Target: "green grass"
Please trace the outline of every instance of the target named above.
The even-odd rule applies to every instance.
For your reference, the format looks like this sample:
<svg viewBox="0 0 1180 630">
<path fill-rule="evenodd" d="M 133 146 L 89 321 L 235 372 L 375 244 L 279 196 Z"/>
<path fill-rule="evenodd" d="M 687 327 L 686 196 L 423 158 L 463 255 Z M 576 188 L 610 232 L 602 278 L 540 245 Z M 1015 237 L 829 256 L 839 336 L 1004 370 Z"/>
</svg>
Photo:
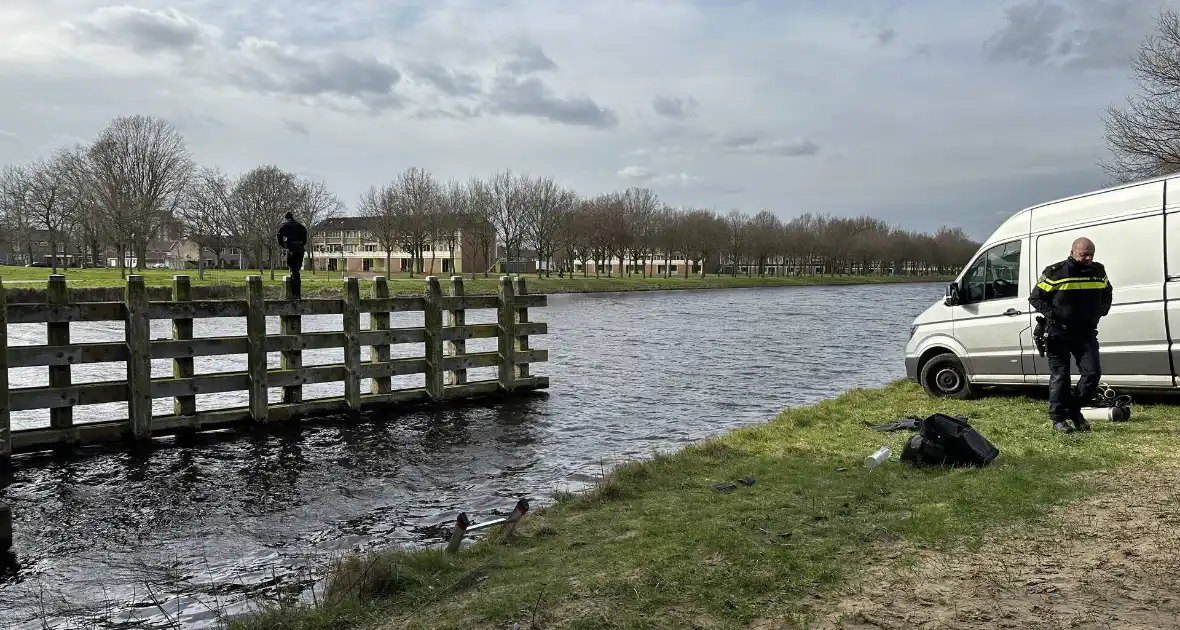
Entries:
<svg viewBox="0 0 1180 630">
<path fill-rule="evenodd" d="M 978 549 L 987 534 L 1044 521 L 1051 509 L 1101 491 L 1102 485 L 1087 482 L 1129 464 L 1150 465 L 1180 446 L 1177 418 L 1164 406 L 1136 406 L 1130 424 L 1097 423 L 1092 433 L 1057 436 L 1048 429 L 1045 400 L 1001 394 L 970 402 L 932 400 L 913 384 L 899 382 L 879 390 L 856 390 L 817 405 L 787 410 L 769 423 L 744 428 L 673 453 L 625 464 L 608 473 L 591 492 L 558 495 L 558 503 L 527 516 L 516 538 L 501 542 L 483 540 L 453 556 L 438 551 L 414 552 L 394 550 L 352 557 L 339 565 L 317 607 L 272 604 L 233 626 L 241 630 L 377 627 L 400 628 L 509 628 L 518 621 L 522 628 L 746 628 L 756 619 L 777 618 L 803 623 L 818 612 L 813 603 L 834 592 L 901 547 L 951 552 Z M 878 433 L 864 425 L 937 412 L 963 414 L 1002 451 L 994 465 L 978 470 L 919 470 L 898 461 L 864 470 L 862 458 L 884 443 L 897 455 L 910 432 Z M 712 486 L 748 476 L 757 482 L 723 494 Z"/>
<path fill-rule="evenodd" d="M 657 278 L 627 277 L 593 277 L 539 278 L 535 275 L 525 275 L 529 293 L 565 293 L 726 288 L 932 282 L 948 281 L 950 277 L 930 276 L 770 276 L 766 277 L 724 276 Z M 148 286 L 170 286 L 175 274 L 184 273 L 190 275 L 193 286 L 244 285 L 246 276 L 259 273 L 251 270 L 206 270 L 205 280 L 197 280 L 197 270 L 178 271 L 150 269 L 131 273 L 143 275 Z M 73 269 L 62 272 L 71 288 L 121 287 L 125 285 L 118 269 Z M 0 276 L 9 288 L 39 289 L 52 271 L 46 268 L 0 267 Z M 306 272 L 302 273 L 305 297 L 339 295 L 343 281 L 339 272 Z M 390 292 L 394 295 L 422 295 L 425 283 L 423 275 L 411 279 L 407 274 L 395 274 L 390 280 Z M 492 294 L 498 292 L 499 276 L 478 274 L 474 279 L 467 273 L 464 287 L 467 294 Z M 269 270 L 263 274 L 264 284 L 268 285 L 268 293 L 276 293 L 287 270 L 276 270 L 273 282 Z M 371 281 L 361 280 L 362 297 L 371 295 Z M 449 285 L 449 277 L 444 277 L 444 284 Z"/>
</svg>

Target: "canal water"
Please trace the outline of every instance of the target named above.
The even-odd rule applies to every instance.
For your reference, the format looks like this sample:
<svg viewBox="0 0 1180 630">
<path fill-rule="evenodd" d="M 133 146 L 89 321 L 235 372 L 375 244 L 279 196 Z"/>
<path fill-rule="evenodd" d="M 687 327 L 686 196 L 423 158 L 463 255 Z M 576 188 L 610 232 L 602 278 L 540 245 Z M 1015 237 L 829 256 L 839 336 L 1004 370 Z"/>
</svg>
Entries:
<svg viewBox="0 0 1180 630">
<path fill-rule="evenodd" d="M 346 551 L 397 544 L 424 545 L 443 542 L 438 529 L 463 509 L 477 520 L 508 510 L 521 495 L 542 507 L 557 489 L 580 489 L 611 463 L 670 449 L 744 425 L 766 421 L 785 407 L 812 403 L 857 386 L 877 386 L 904 376 L 903 352 L 911 319 L 943 294 L 942 284 L 920 284 L 555 295 L 531 319 L 548 322 L 550 334 L 533 338 L 533 346 L 549 349 L 549 362 L 532 366 L 534 373 L 552 378 L 547 394 L 498 405 L 371 415 L 361 421 L 299 427 L 271 436 L 203 437 L 198 442 L 138 455 L 108 451 L 21 465 L 0 497 L 13 505 L 21 573 L 0 580 L 0 628 L 151 627 L 214 628 L 220 614 L 242 612 L 251 599 L 309 587 L 326 561 Z M 74 341 L 119 341 L 121 324 L 74 324 Z M 125 372 L 123 364 L 75 366 L 74 381 L 116 380 Z M 240 335 L 244 321 L 226 318 L 196 322 L 196 336 Z M 75 408 L 75 423 L 108 419 L 127 413 L 125 404 Z M 245 369 L 245 355 L 197 359 L 197 373 Z M 22 325 L 9 329 L 11 345 L 45 343 L 44 326 Z M 46 368 L 10 370 L 12 387 L 47 385 Z M 244 393 L 197 397 L 199 409 L 245 405 Z M 304 365 L 342 362 L 340 349 L 304 353 Z M 305 318 L 304 331 L 340 329 L 339 316 Z M 48 424 L 48 412 L 14 413 L 15 428 Z M 342 384 L 306 386 L 305 397 L 342 395 Z M 422 314 L 394 314 L 392 326 L 422 326 Z M 467 323 L 492 323 L 494 311 L 469 311 Z M 495 350 L 495 339 L 468 342 L 470 352 Z M 422 386 L 422 375 L 396 378 L 394 387 Z M 420 345 L 394 346 L 394 357 L 421 354 Z M 171 361 L 154 361 L 153 370 L 160 377 L 171 373 Z M 170 322 L 155 321 L 152 335 L 167 338 Z M 471 371 L 470 378 L 494 378 L 494 367 Z M 155 413 L 169 413 L 172 402 L 160 399 Z M 277 317 L 267 326 L 277 333 Z"/>
</svg>

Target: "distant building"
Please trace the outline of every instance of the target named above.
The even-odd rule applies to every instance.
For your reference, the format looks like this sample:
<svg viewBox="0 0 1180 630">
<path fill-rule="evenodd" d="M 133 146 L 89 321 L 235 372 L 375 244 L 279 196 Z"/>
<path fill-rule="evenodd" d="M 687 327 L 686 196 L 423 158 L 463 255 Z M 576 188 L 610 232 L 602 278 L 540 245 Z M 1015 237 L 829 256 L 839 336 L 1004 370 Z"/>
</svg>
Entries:
<svg viewBox="0 0 1180 630">
<path fill-rule="evenodd" d="M 330 219 L 321 224 L 312 237 L 311 253 L 315 270 L 385 273 L 387 254 L 371 231 L 372 218 L 348 216 Z M 473 246 L 464 247 L 463 238 L 458 238 L 457 246 L 452 254 L 445 244 L 435 244 L 423 253 L 420 272 L 429 275 L 446 275 L 486 271 L 491 265 L 490 256 L 480 256 Z M 387 252 L 392 273 L 410 272 L 413 262 L 411 254 L 400 249 Z"/>
</svg>

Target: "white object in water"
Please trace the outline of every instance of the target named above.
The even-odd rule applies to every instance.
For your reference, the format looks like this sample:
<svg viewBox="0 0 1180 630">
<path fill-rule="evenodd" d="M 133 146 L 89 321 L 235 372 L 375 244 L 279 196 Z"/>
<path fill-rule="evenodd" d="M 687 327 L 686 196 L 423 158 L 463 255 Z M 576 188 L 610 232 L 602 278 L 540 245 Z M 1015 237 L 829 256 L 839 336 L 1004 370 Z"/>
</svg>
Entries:
<svg viewBox="0 0 1180 630">
<path fill-rule="evenodd" d="M 881 446 L 871 455 L 865 458 L 864 463 L 864 467 L 869 468 L 874 468 L 878 466 L 889 458 L 891 454 L 891 450 L 886 446 Z"/>
</svg>

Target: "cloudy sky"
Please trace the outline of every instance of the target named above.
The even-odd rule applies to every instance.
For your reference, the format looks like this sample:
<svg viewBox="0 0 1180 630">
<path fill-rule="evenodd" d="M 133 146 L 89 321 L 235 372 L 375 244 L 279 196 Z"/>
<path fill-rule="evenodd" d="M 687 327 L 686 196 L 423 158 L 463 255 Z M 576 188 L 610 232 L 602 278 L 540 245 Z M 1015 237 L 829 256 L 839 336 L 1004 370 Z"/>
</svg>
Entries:
<svg viewBox="0 0 1180 630">
<path fill-rule="evenodd" d="M 414 164 L 445 178 L 487 175 L 504 168 L 549 176 L 586 194 L 634 185 L 651 186 L 670 204 L 774 211 L 785 219 L 800 213 L 871 214 L 910 229 L 933 230 L 945 222 L 982 238 L 1004 217 L 1024 206 L 1107 184 L 1096 162 L 1105 157 L 1102 123 L 1105 106 L 1119 104 L 1132 89 L 1127 61 L 1167 0 L 583 0 L 167 0 L 112 4 L 98 0 L 3 0 L 0 4 L 0 163 L 26 160 L 63 144 L 91 140 L 113 116 L 140 113 L 169 118 L 184 132 L 198 161 L 236 172 L 272 162 L 329 183 L 352 208 L 360 191 Z"/>
</svg>

